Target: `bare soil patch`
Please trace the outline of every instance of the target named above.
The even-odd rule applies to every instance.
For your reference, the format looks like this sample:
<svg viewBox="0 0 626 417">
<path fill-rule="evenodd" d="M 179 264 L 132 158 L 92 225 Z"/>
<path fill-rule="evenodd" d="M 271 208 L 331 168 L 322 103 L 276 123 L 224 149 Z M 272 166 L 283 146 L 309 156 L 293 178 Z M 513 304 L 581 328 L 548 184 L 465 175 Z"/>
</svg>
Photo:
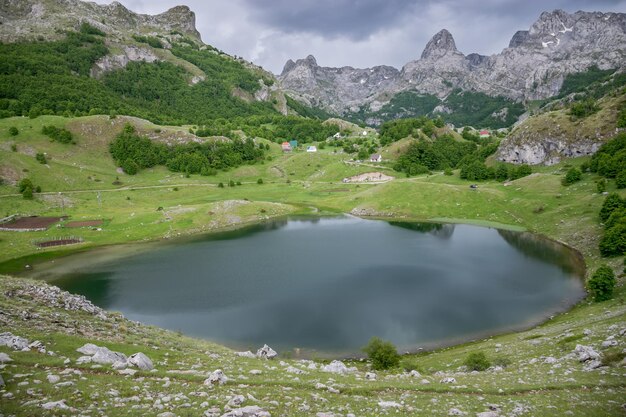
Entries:
<svg viewBox="0 0 626 417">
<path fill-rule="evenodd" d="M 62 239 L 58 239 L 40 242 L 35 243 L 35 245 L 41 248 L 59 246 L 74 244 L 83 242 L 82 241 L 82 239 L 78 238 L 66 238 Z"/>
<path fill-rule="evenodd" d="M 30 231 L 34 231 L 45 230 L 50 226 L 54 224 L 63 219 L 63 217 L 47 217 L 32 216 L 26 217 L 16 218 L 0 225 L 0 230 Z"/>
</svg>

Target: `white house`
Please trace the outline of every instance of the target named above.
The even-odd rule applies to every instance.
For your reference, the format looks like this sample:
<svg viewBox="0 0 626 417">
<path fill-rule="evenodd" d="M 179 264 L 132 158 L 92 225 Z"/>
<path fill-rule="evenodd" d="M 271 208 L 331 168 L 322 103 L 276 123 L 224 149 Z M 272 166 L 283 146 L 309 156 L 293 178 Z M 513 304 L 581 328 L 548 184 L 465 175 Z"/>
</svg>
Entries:
<svg viewBox="0 0 626 417">
<path fill-rule="evenodd" d="M 373 162 L 382 162 L 382 155 L 380 154 L 373 154 L 372 156 L 371 154 L 370 161 Z"/>
<path fill-rule="evenodd" d="M 317 152 L 317 147 L 312 145 L 307 147 L 306 152 L 308 152 L 312 153 Z"/>
<path fill-rule="evenodd" d="M 368 134 L 368 132 L 367 131 L 363 131 L 362 134 L 362 136 L 367 136 Z"/>
</svg>

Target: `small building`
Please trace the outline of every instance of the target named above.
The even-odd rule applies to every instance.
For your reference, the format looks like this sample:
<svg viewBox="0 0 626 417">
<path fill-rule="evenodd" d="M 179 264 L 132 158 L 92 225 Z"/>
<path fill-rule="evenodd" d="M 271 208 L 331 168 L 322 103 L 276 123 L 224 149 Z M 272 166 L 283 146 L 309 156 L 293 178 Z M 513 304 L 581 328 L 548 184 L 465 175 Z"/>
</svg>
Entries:
<svg viewBox="0 0 626 417">
<path fill-rule="evenodd" d="M 317 152 L 317 150 L 316 146 L 312 145 L 307 147 L 306 152 L 312 153 Z"/>
<path fill-rule="evenodd" d="M 290 143 L 285 141 L 281 145 L 283 152 L 290 152 L 292 151 L 292 147 L 291 147 Z"/>
<path fill-rule="evenodd" d="M 298 141 L 294 139 L 295 140 L 291 140 L 289 143 L 292 149 L 296 149 L 298 146 Z"/>
<path fill-rule="evenodd" d="M 338 132 L 334 134 L 333 137 L 333 138 L 337 139 L 341 138 L 341 134 L 342 133 Z"/>
<path fill-rule="evenodd" d="M 370 162 L 382 162 L 382 155 L 380 154 L 372 154 L 370 158 Z"/>
<path fill-rule="evenodd" d="M 487 130 L 481 130 L 479 133 L 479 137 L 485 139 L 483 138 L 487 138 L 491 136 L 490 132 Z"/>
<path fill-rule="evenodd" d="M 368 134 L 368 132 L 364 130 L 362 133 L 362 136 L 367 136 Z"/>
</svg>

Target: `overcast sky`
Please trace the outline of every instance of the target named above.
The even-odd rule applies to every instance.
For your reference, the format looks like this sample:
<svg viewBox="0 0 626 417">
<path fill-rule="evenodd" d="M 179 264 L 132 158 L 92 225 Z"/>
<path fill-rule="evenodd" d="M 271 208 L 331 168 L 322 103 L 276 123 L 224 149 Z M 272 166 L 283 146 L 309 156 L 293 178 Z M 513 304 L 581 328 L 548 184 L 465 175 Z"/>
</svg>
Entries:
<svg viewBox="0 0 626 417">
<path fill-rule="evenodd" d="M 488 55 L 502 51 L 516 31 L 528 29 L 544 10 L 562 9 L 572 13 L 578 10 L 626 12 L 626 0 L 438 0 L 172 0 L 120 0 L 126 7 L 138 13 L 157 14 L 179 4 L 187 4 L 196 14 L 196 25 L 205 43 L 212 45 L 232 55 L 241 56 L 279 75 L 286 60 L 303 58 L 310 54 L 315 56 L 319 65 L 332 67 L 349 66 L 363 68 L 378 65 L 389 65 L 400 68 L 407 62 L 418 58 L 429 39 L 439 30 L 446 28 L 453 34 L 458 49 L 466 55 L 473 52 Z M 98 4 L 110 1 L 97 0 Z"/>
</svg>

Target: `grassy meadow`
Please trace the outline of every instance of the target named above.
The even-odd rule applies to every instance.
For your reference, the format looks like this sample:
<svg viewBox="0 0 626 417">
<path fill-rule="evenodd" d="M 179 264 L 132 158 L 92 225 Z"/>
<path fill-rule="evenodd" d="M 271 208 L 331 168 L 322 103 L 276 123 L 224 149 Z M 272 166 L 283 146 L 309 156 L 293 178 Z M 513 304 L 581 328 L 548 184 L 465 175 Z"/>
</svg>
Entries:
<svg viewBox="0 0 626 417">
<path fill-rule="evenodd" d="M 207 177 L 169 172 L 164 166 L 144 170 L 134 177 L 118 172 L 106 146 L 130 120 L 140 132 L 167 141 L 187 138 L 189 127 L 156 126 L 134 118 L 96 116 L 74 119 L 45 116 L 34 119 L 14 118 L 0 120 L 0 172 L 5 181 L 0 187 L 0 217 L 14 214 L 70 217 L 44 232 L 0 232 L 0 268 L 1 316 L 2 330 L 42 342 L 54 355 L 0 348 L 13 361 L 0 366 L 0 372 L 7 385 L 0 392 L 0 410 L 6 415 L 42 415 L 41 400 L 66 400 L 67 405 L 86 415 L 155 415 L 168 411 L 180 416 L 223 415 L 234 395 L 244 395 L 244 405 L 258 405 L 275 416 L 474 415 L 492 410 L 507 416 L 623 416 L 626 385 L 623 348 L 626 325 L 624 275 L 619 276 L 615 299 L 598 304 L 585 299 L 569 311 L 527 331 L 498 335 L 443 349 L 403 356 L 400 368 L 377 372 L 376 380 L 367 380 L 368 362 L 356 359 L 346 362 L 358 370 L 347 374 L 330 374 L 319 369 L 325 361 L 305 362 L 284 356 L 272 361 L 246 358 L 213 343 L 125 320 L 117 313 L 106 313 L 106 320 L 83 311 L 70 311 L 32 296 L 19 296 L 21 290 L 44 284 L 10 277 L 25 271 L 25 265 L 98 246 L 149 241 L 228 229 L 274 217 L 298 214 L 325 214 L 348 213 L 379 218 L 457 222 L 532 231 L 568 245 L 582 253 L 589 273 L 605 262 L 621 273 L 624 257 L 601 259 L 597 246 L 602 230 L 597 214 L 605 197 L 596 191 L 595 175 L 585 174 L 582 181 L 565 188 L 560 181 L 569 167 L 581 165 L 587 158 L 570 159 L 551 167 L 536 167 L 532 175 L 505 184 L 489 180 L 470 190 L 470 182 L 438 172 L 409 178 L 390 169 L 391 164 L 348 163 L 349 156 L 329 147 L 316 153 L 296 152 L 284 154 L 274 142 L 264 161 Z M 90 342 L 129 354 L 141 350 L 153 360 L 157 371 L 125 375 L 109 368 L 76 363 L 78 346 Z M 577 344 L 593 346 L 602 353 L 606 367 L 588 372 L 571 354 Z M 483 352 L 498 367 L 482 372 L 469 372 L 461 366 L 470 352 Z M 55 143 L 40 132 L 44 124 L 64 127 L 75 133 L 76 145 Z M 34 240 L 78 234 L 85 242 L 72 246 L 40 249 L 33 245 Z M 396 177 L 392 181 L 377 184 L 341 182 L 346 177 L 376 171 Z M 26 176 L 43 189 L 33 200 L 24 200 L 14 184 Z M 207 374 L 219 367 L 231 379 L 223 386 L 202 385 Z M 104 219 L 102 226 L 87 228 L 63 228 L 65 221 Z M 49 374 L 60 374 L 67 385 L 59 387 L 46 380 Z M 35 159 L 36 153 L 45 153 L 49 162 L 44 165 Z M 616 346 L 600 349 L 602 341 L 619 340 Z M 382 151 L 383 158 L 395 152 L 398 143 Z M 56 410 L 57 415 L 76 415 L 72 410 Z M 16 137 L 8 133 L 13 125 L 20 131 Z M 410 369 L 419 372 L 419 376 L 409 376 Z M 227 186 L 231 180 L 242 185 Z M 612 182 L 606 191 L 615 191 Z"/>
</svg>

